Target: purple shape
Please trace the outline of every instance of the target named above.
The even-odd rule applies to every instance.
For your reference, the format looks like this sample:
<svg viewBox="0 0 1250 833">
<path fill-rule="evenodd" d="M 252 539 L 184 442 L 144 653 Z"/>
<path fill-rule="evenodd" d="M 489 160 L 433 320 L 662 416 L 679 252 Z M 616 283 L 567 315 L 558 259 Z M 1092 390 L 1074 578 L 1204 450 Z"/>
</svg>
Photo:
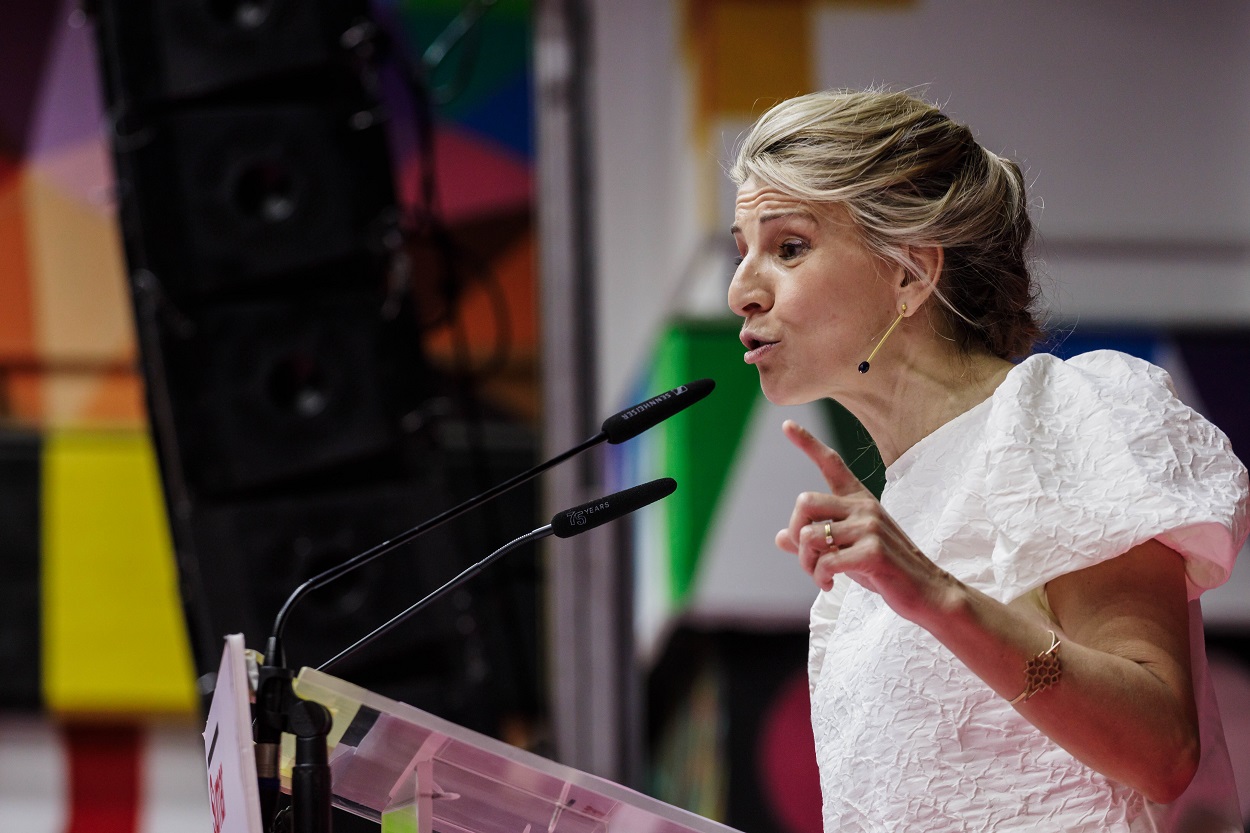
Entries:
<svg viewBox="0 0 1250 833">
<path fill-rule="evenodd" d="M 35 105 L 34 122 L 28 129 L 25 156 L 38 158 L 74 145 L 101 140 L 103 116 L 102 99 L 92 28 L 88 25 L 71 25 L 69 9 L 74 0 L 65 0 L 48 44 L 41 88 Z"/>
<path fill-rule="evenodd" d="M 1210 329 L 1175 332 L 1172 340 L 1184 361 L 1188 375 L 1200 395 L 1204 415 L 1228 435 L 1235 453 L 1243 460 L 1250 459 L 1250 385 L 1244 379 L 1245 368 L 1250 367 L 1250 329 L 1240 328 L 1225 330 Z"/>
</svg>

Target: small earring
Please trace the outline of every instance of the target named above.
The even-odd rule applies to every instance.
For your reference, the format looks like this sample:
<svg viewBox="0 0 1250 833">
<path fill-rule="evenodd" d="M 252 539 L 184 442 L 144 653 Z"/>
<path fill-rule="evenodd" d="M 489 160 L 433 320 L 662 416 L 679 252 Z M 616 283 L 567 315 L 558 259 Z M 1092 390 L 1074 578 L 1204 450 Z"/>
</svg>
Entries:
<svg viewBox="0 0 1250 833">
<path fill-rule="evenodd" d="M 873 349 L 867 359 L 862 362 L 858 365 L 858 372 L 862 374 L 867 373 L 870 368 L 870 363 L 886 340 L 905 316 L 907 309 L 905 301 L 902 305 L 902 310 L 897 318 L 890 326 Z"/>
</svg>

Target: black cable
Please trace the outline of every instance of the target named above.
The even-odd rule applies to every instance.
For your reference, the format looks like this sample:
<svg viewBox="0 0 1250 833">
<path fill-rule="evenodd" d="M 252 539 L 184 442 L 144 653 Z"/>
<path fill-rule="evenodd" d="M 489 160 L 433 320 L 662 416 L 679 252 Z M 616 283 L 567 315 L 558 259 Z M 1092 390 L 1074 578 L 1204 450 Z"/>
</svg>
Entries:
<svg viewBox="0 0 1250 833">
<path fill-rule="evenodd" d="M 395 49 L 390 58 L 406 93 L 417 167 L 416 193 L 405 213 L 403 228 L 410 245 L 417 247 L 421 261 L 432 260 L 433 267 L 430 279 L 415 272 L 405 287 L 412 295 L 417 325 L 424 334 L 443 326 L 450 332 L 452 389 L 465 431 L 465 458 L 469 483 L 481 489 L 492 480 L 487 443 L 487 419 L 480 401 L 481 383 L 508 369 L 513 353 L 513 333 L 507 298 L 486 259 L 460 245 L 444 215 L 441 183 L 438 176 L 437 110 L 464 91 L 477 64 L 481 41 L 481 19 L 493 1 L 470 0 L 416 61 L 403 49 Z M 482 287 L 494 327 L 489 349 L 476 356 L 462 311 L 473 286 Z M 457 56 L 453 83 L 436 88 L 433 78 L 454 50 Z M 506 638 L 521 632 L 526 625 L 513 604 L 491 604 L 512 614 L 511 626 L 501 629 Z M 480 591 L 495 601 L 500 594 L 497 575 Z M 486 528 L 498 526 L 501 520 L 496 506 L 487 507 Z M 422 294 L 433 284 L 433 299 Z M 482 603 L 469 598 L 470 609 Z"/>
<path fill-rule="evenodd" d="M 427 305 L 418 304 L 415 308 L 427 314 L 420 324 L 426 329 L 455 324 L 458 307 L 471 281 L 480 284 L 488 294 L 495 325 L 495 344 L 483 366 L 474 369 L 471 363 L 461 361 L 454 371 L 465 377 L 488 378 L 506 368 L 511 354 L 512 333 L 506 298 L 491 272 L 473 256 L 458 245 L 443 216 L 437 175 L 436 102 L 439 97 L 430 80 L 449 52 L 463 39 L 473 55 L 480 40 L 480 20 L 494 1 L 470 0 L 426 52 L 426 57 L 419 63 L 413 62 L 403 50 L 395 50 L 393 58 L 407 92 L 416 140 L 418 161 L 418 202 L 411 207 L 407 229 L 411 240 L 416 244 L 430 242 L 444 278 L 437 283 L 442 297 L 437 317 L 429 318 Z M 467 77 L 473 70 L 473 60 L 462 57 L 459 66 L 460 76 Z"/>
</svg>

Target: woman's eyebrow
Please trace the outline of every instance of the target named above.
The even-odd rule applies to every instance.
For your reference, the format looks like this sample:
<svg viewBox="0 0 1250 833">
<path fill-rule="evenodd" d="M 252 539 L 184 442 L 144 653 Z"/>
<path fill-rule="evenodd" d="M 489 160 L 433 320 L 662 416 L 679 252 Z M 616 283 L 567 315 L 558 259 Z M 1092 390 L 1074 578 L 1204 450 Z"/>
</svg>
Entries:
<svg viewBox="0 0 1250 833">
<path fill-rule="evenodd" d="M 796 217 L 813 222 L 817 219 L 811 212 L 804 209 L 783 209 L 765 212 L 760 215 L 759 224 L 762 225 L 781 219 L 789 217 Z M 741 233 L 741 227 L 735 223 L 730 229 L 730 235 Z"/>
</svg>

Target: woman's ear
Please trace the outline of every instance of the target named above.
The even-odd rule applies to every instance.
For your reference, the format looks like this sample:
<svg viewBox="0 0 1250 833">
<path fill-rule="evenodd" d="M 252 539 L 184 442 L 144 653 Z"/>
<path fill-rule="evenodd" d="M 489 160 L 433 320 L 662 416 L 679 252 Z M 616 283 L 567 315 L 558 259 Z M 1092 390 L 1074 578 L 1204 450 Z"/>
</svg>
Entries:
<svg viewBox="0 0 1250 833">
<path fill-rule="evenodd" d="M 904 249 L 908 261 L 916 267 L 917 272 L 905 272 L 898 288 L 898 297 L 900 308 L 905 302 L 908 316 L 914 314 L 933 293 L 942 274 L 944 263 L 944 251 L 942 246 L 909 246 Z"/>
</svg>

